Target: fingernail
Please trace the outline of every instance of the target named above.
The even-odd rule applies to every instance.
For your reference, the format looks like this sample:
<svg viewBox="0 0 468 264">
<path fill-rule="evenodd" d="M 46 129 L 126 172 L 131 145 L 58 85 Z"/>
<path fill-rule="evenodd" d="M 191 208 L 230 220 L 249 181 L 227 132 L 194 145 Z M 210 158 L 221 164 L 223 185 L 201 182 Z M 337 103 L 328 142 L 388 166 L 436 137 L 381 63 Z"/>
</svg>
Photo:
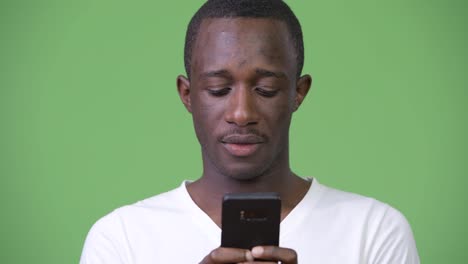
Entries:
<svg viewBox="0 0 468 264">
<path fill-rule="evenodd" d="M 264 251 L 263 247 L 254 247 L 252 250 L 252 254 L 257 257 L 261 256 L 262 255 Z"/>
<path fill-rule="evenodd" d="M 250 251 L 246 251 L 245 256 L 246 260 L 249 262 L 254 261 L 254 257 L 253 257 L 251 252 Z"/>
</svg>

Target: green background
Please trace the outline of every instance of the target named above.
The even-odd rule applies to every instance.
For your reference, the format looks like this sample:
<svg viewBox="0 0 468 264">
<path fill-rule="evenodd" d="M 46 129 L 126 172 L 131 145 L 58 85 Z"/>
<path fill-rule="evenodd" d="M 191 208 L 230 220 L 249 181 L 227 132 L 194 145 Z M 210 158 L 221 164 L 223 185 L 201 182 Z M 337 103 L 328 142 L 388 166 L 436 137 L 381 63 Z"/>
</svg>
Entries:
<svg viewBox="0 0 468 264">
<path fill-rule="evenodd" d="M 0 244 L 0 263 L 77 263 L 87 231 L 97 219 L 114 209 L 178 186 L 183 179 L 196 179 L 201 173 L 200 149 L 192 128 L 191 118 L 180 102 L 175 90 L 175 77 L 183 71 L 183 46 L 186 24 L 202 1 L 86 1 L 4 1 L 0 1 L 0 194 L 1 207 Z M 327 185 L 377 198 L 394 206 L 404 213 L 412 226 L 423 264 L 467 263 L 467 194 L 468 120 L 467 63 L 468 59 L 467 4 L 463 1 L 414 1 L 329 0 L 325 1 L 288 1 L 303 25 L 306 49 L 305 72 L 313 74 L 313 87 L 301 109 L 295 114 L 291 135 L 291 155 L 293 169 L 302 176 L 314 176 Z"/>
</svg>

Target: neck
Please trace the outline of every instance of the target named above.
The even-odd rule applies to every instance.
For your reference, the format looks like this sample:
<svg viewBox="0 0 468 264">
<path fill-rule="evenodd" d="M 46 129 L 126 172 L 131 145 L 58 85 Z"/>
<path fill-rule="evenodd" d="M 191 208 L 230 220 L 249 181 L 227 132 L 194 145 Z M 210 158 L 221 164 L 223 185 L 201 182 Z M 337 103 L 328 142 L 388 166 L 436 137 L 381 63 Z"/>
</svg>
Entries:
<svg viewBox="0 0 468 264">
<path fill-rule="evenodd" d="M 281 193 L 286 191 L 289 184 L 292 183 L 292 179 L 296 177 L 288 166 L 280 169 L 270 170 L 249 179 L 237 179 L 234 177 L 227 175 L 220 174 L 215 171 L 204 171 L 203 176 L 196 182 L 201 186 L 203 186 L 205 190 L 210 190 L 213 194 L 216 193 L 220 196 L 222 196 L 226 193 L 243 192 L 276 192 Z"/>
<path fill-rule="evenodd" d="M 195 203 L 212 218 L 214 222 L 220 225 L 220 219 L 221 203 L 223 195 L 227 193 L 252 192 L 278 192 L 282 200 L 282 218 L 284 218 L 299 202 L 308 190 L 310 183 L 304 180 L 293 173 L 289 166 L 289 161 L 286 156 L 283 160 L 277 160 L 271 168 L 265 172 L 261 174 L 246 180 L 240 180 L 228 175 L 224 175 L 217 170 L 214 166 L 210 166 L 209 162 L 204 157 L 204 173 L 200 179 L 188 185 L 187 189 Z"/>
</svg>

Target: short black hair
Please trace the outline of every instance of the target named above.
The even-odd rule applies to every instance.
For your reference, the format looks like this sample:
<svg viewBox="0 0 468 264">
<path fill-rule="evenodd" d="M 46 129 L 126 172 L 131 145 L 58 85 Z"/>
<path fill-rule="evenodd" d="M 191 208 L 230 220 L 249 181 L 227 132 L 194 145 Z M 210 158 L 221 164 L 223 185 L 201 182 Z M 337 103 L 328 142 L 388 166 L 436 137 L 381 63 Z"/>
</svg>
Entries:
<svg viewBox="0 0 468 264">
<path fill-rule="evenodd" d="M 268 18 L 278 20 L 285 23 L 290 34 L 295 49 L 297 64 L 297 78 L 301 74 L 304 62 L 304 53 L 303 36 L 301 26 L 297 18 L 288 5 L 281 0 L 208 0 L 193 16 L 188 26 L 186 34 L 184 53 L 184 59 L 185 69 L 190 79 L 190 72 L 193 46 L 196 40 L 200 26 L 203 20 L 209 18 L 235 18 L 239 17 L 250 18 Z"/>
</svg>

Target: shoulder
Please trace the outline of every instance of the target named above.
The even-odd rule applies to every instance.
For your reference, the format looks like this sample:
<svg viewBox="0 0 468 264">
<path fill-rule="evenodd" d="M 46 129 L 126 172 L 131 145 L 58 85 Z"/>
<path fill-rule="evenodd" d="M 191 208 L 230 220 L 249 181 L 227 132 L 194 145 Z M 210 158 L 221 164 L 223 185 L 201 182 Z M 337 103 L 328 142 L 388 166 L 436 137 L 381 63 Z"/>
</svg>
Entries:
<svg viewBox="0 0 468 264">
<path fill-rule="evenodd" d="M 132 204 L 126 205 L 115 209 L 102 217 L 92 226 L 91 231 L 98 230 L 118 228 L 123 220 L 127 220 L 133 218 L 140 218 L 140 216 L 147 214 L 163 214 L 166 212 L 174 212 L 183 210 L 184 205 L 183 200 L 183 193 L 182 186 L 177 188 L 145 199 Z"/>
<path fill-rule="evenodd" d="M 413 234 L 410 226 L 405 216 L 398 210 L 388 204 L 373 198 L 361 195 L 339 190 L 325 186 L 317 182 L 316 185 L 317 191 L 320 195 L 316 205 L 318 210 L 326 211 L 333 216 L 337 225 L 344 228 L 343 232 L 351 233 L 355 232 L 361 239 L 363 250 L 366 254 L 367 263 L 419 263 L 419 259 Z"/>
<path fill-rule="evenodd" d="M 101 263 L 92 261 L 95 259 L 102 258 L 109 261 L 105 263 L 122 263 L 127 262 L 131 255 L 131 249 L 128 244 L 129 240 L 135 239 L 140 242 L 143 234 L 153 231 L 151 229 L 157 228 L 161 226 L 170 226 L 171 219 L 174 219 L 185 211 L 188 206 L 184 194 L 183 186 L 175 189 L 143 200 L 130 205 L 123 206 L 114 210 L 101 218 L 92 226 L 86 238 L 81 258 L 81 263 Z M 160 228 L 152 232 L 160 231 Z"/>
<path fill-rule="evenodd" d="M 315 206 L 319 209 L 326 210 L 339 211 L 349 216 L 347 217 L 358 216 L 372 217 L 370 220 L 376 220 L 391 219 L 396 222 L 406 222 L 405 217 L 396 209 L 388 204 L 371 197 L 336 189 L 326 186 L 314 180 L 315 187 L 318 194 Z"/>
<path fill-rule="evenodd" d="M 180 214 L 186 211 L 189 207 L 187 195 L 184 184 L 174 189 L 145 199 L 132 204 L 123 206 L 114 210 L 97 221 L 93 228 L 118 227 L 123 223 L 127 223 L 137 221 L 142 221 L 145 219 L 160 221 L 169 215 Z"/>
</svg>

